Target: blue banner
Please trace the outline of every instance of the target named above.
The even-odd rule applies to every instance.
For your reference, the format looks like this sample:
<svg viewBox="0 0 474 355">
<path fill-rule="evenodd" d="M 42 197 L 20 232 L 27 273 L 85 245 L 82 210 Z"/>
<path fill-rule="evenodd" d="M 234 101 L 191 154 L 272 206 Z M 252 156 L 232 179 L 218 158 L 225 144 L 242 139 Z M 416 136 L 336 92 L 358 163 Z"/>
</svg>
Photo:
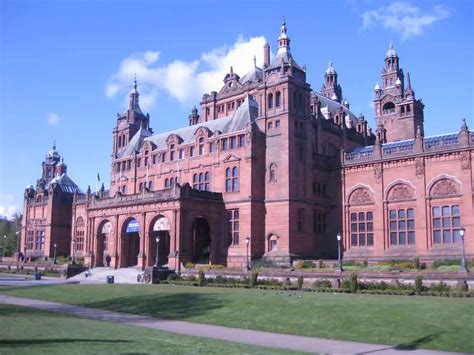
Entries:
<svg viewBox="0 0 474 355">
<path fill-rule="evenodd" d="M 139 232 L 140 231 L 139 227 L 139 223 L 134 219 L 133 219 L 128 223 L 127 227 L 126 232 L 129 233 Z"/>
</svg>

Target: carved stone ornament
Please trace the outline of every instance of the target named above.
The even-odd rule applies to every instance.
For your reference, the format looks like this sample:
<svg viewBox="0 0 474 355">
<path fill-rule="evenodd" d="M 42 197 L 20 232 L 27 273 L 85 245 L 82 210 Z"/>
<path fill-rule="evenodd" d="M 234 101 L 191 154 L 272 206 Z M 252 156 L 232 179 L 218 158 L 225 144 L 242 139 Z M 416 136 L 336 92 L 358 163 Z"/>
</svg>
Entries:
<svg viewBox="0 0 474 355">
<path fill-rule="evenodd" d="M 470 170 L 471 165 L 471 161 L 469 152 L 465 151 L 466 152 L 461 152 L 460 156 L 461 162 L 461 169 L 464 170 Z"/>
<path fill-rule="evenodd" d="M 424 163 L 422 158 L 417 158 L 415 161 L 415 171 L 416 175 L 418 178 L 422 178 L 424 175 Z"/>
<path fill-rule="evenodd" d="M 381 180 L 383 174 L 382 165 L 380 164 L 378 165 L 376 165 L 374 169 L 374 176 L 376 180 L 376 181 L 378 184 Z"/>
<path fill-rule="evenodd" d="M 443 179 L 439 181 L 432 187 L 430 196 L 435 197 L 439 197 L 457 195 L 459 194 L 458 188 L 456 184 L 452 181 L 447 179 Z"/>
<path fill-rule="evenodd" d="M 389 201 L 397 201 L 413 199 L 414 195 L 413 190 L 406 185 L 402 184 L 397 184 L 390 190 L 388 198 Z"/>
<path fill-rule="evenodd" d="M 371 194 L 367 189 L 363 188 L 358 188 L 351 194 L 349 202 L 352 205 L 361 205 L 372 204 L 373 202 Z"/>
<path fill-rule="evenodd" d="M 106 222 L 103 226 L 101 232 L 103 234 L 110 234 L 112 231 L 112 226 L 110 222 Z"/>
<path fill-rule="evenodd" d="M 155 223 L 153 227 L 153 231 L 169 231 L 170 229 L 170 224 L 167 218 L 165 217 L 160 217 Z"/>
</svg>

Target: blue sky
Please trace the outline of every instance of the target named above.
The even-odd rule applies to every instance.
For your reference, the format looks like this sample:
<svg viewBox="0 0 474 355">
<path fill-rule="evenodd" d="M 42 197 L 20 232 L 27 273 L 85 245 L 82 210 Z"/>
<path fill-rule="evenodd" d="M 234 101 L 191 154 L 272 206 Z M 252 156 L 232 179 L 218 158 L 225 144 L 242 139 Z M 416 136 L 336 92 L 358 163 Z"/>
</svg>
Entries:
<svg viewBox="0 0 474 355">
<path fill-rule="evenodd" d="M 319 91 L 328 61 L 333 60 L 345 96 L 356 114 L 363 113 L 373 128 L 373 111 L 370 105 L 389 42 L 393 42 L 405 73 L 409 70 L 416 95 L 425 102 L 425 131 L 427 135 L 458 131 L 463 117 L 474 127 L 474 97 L 473 92 L 474 2 L 468 1 L 256 1 L 102 1 L 2 0 L 0 7 L 0 216 L 21 210 L 24 186 L 34 184 L 41 173 L 41 164 L 54 139 L 68 166 L 68 173 L 84 191 L 89 183 L 94 188 L 97 171 L 108 185 L 113 128 L 117 112 L 122 112 L 134 73 L 137 73 L 142 106 L 151 116 L 151 125 L 157 133 L 186 125 L 189 112 L 194 104 L 198 106 L 203 93 L 219 89 L 224 75 L 231 64 L 240 76 L 253 64 L 253 54 L 262 62 L 262 44 L 267 40 L 275 53 L 281 20 L 285 15 L 293 54 L 298 64 L 307 64 L 308 80 L 314 90 Z"/>
</svg>

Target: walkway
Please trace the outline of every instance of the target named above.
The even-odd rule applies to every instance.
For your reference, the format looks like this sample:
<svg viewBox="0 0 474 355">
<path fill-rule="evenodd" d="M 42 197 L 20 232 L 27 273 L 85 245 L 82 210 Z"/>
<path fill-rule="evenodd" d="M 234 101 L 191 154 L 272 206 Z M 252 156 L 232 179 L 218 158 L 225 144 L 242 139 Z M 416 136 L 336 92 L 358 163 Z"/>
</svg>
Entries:
<svg viewBox="0 0 474 355">
<path fill-rule="evenodd" d="M 0 294 L 0 303 L 28 307 L 48 311 L 72 315 L 104 321 L 109 321 L 187 335 L 210 338 L 258 346 L 291 350 L 312 353 L 351 354 L 357 353 L 362 354 L 399 354 L 407 351 L 411 354 L 448 354 L 443 352 L 418 349 L 413 344 L 407 344 L 394 347 L 372 344 L 343 341 L 267 332 L 188 322 L 162 319 L 143 316 L 82 307 L 31 299 L 15 297 Z"/>
</svg>

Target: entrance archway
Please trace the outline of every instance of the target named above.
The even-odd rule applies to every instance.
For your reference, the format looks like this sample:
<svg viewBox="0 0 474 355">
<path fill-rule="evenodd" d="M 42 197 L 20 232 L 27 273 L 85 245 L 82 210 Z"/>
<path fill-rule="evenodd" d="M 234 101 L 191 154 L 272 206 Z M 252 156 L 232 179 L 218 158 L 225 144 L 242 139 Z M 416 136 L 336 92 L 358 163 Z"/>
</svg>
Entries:
<svg viewBox="0 0 474 355">
<path fill-rule="evenodd" d="M 192 226 L 193 248 L 193 263 L 207 264 L 211 261 L 211 249 L 210 228 L 208 223 L 205 218 L 200 217 L 195 219 Z"/>
<path fill-rule="evenodd" d="M 140 251 L 140 234 L 139 236 L 140 229 L 138 221 L 133 217 L 125 222 L 123 228 L 122 233 L 121 256 L 120 260 L 121 267 L 126 267 L 137 266 L 138 262 L 138 255 Z"/>
<path fill-rule="evenodd" d="M 101 266 L 106 266 L 107 264 L 106 258 L 109 254 L 108 249 L 108 244 L 111 238 L 110 238 L 113 229 L 110 221 L 107 220 L 102 222 L 98 229 L 96 245 L 95 257 L 96 257 L 95 265 L 100 267 Z"/>
<path fill-rule="evenodd" d="M 158 216 L 155 222 L 151 224 L 151 229 L 149 233 L 150 239 L 150 246 L 149 250 L 148 265 L 150 266 L 154 265 L 159 266 L 168 265 L 168 258 L 170 251 L 170 233 L 169 235 L 170 225 L 169 220 L 164 216 Z M 158 252 L 158 261 L 157 258 L 157 250 Z M 157 239 L 159 239 L 158 245 L 157 243 Z"/>
</svg>

